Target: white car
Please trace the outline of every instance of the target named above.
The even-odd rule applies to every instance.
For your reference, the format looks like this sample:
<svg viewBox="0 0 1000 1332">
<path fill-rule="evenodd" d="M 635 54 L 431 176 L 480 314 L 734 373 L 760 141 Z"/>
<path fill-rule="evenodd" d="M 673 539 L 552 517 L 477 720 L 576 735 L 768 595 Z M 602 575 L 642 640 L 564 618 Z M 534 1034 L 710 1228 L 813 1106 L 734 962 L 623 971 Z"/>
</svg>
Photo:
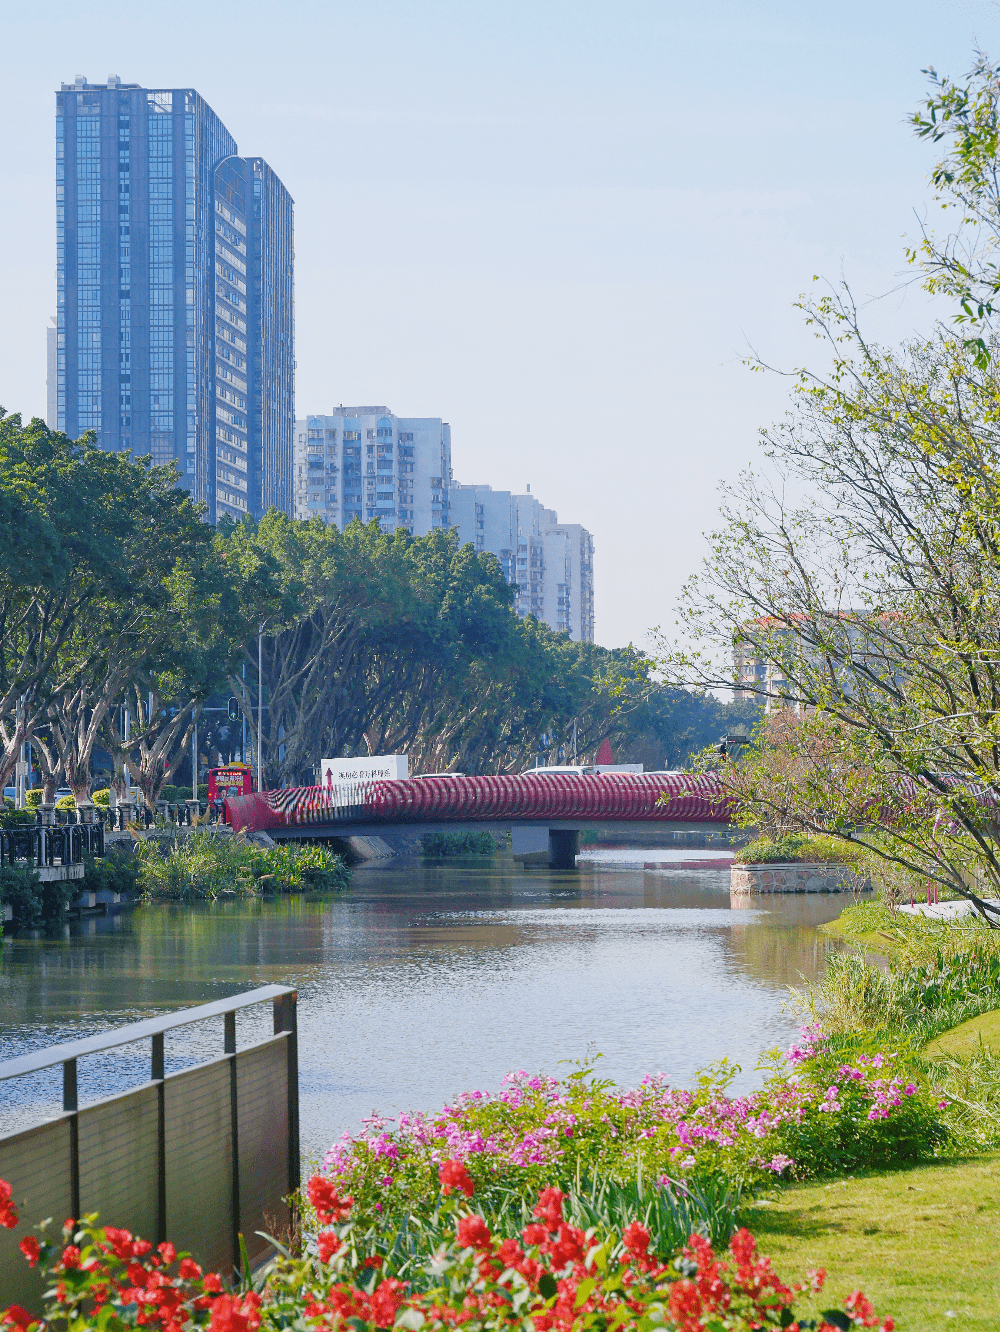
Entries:
<svg viewBox="0 0 1000 1332">
<path fill-rule="evenodd" d="M 595 767 L 586 765 L 564 765 L 562 766 L 550 766 L 525 769 L 520 775 L 548 776 L 577 776 L 594 775 L 599 771 Z"/>
</svg>

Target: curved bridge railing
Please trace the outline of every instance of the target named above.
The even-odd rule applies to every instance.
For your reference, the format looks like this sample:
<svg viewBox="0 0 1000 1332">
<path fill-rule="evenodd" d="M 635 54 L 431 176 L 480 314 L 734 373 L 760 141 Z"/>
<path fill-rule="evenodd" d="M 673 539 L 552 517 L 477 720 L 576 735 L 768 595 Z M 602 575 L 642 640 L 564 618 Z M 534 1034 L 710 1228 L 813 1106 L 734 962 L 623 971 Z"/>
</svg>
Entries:
<svg viewBox="0 0 1000 1332">
<path fill-rule="evenodd" d="M 304 787 L 262 792 L 226 800 L 226 818 L 236 830 L 257 831 L 271 828 L 334 824 L 339 821 L 386 823 L 576 820 L 669 822 L 688 821 L 723 824 L 730 820 L 730 806 L 718 781 L 711 776 L 679 772 L 655 774 L 607 773 L 590 775 L 444 776 L 345 784 L 338 788 Z"/>
</svg>

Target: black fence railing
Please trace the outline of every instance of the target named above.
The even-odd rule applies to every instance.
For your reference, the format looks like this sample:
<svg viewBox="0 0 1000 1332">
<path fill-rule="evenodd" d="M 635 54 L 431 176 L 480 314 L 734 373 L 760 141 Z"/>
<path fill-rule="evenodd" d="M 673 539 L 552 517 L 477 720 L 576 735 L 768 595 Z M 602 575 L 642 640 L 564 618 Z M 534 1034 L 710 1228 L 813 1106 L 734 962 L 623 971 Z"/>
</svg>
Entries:
<svg viewBox="0 0 1000 1332">
<path fill-rule="evenodd" d="M 168 1239 L 206 1267 L 228 1276 L 240 1267 L 240 1235 L 254 1267 L 274 1252 L 266 1236 L 287 1237 L 293 1222 L 288 1199 L 300 1186 L 296 990 L 271 984 L 227 999 L 115 1029 L 75 1042 L 49 1047 L 0 1063 L 0 1096 L 11 1080 L 61 1067 L 62 1113 L 0 1137 L 0 1178 L 9 1182 L 21 1217 L 16 1230 L 0 1230 L 0 1304 L 16 1303 L 40 1314 L 44 1281 L 40 1271 L 27 1267 L 17 1242 L 44 1218 L 78 1217 L 98 1211 L 102 1223 L 124 1227 L 155 1244 Z M 149 1063 L 141 1071 L 134 1061 L 121 1061 L 121 1089 L 111 1096 L 81 1106 L 78 1091 L 78 1062 L 144 1040 L 151 1041 Z M 168 1075 L 165 1071 L 164 1034 L 186 1025 L 222 1017 L 222 1054 Z M 237 1049 L 236 1012 L 269 1001 L 273 1006 L 273 1035 Z"/>
<path fill-rule="evenodd" d="M 105 850 L 105 829 L 101 822 L 91 824 L 79 823 L 61 826 L 41 825 L 30 827 L 0 829 L 0 865 L 26 863 L 39 867 L 83 864 L 86 856 L 102 857 Z"/>
</svg>

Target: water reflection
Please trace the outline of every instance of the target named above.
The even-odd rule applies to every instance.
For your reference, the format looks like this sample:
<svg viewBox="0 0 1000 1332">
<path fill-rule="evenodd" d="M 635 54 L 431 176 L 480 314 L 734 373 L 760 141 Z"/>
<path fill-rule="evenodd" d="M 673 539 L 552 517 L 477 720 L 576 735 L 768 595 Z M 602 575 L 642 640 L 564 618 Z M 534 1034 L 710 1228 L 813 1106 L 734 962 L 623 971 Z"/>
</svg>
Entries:
<svg viewBox="0 0 1000 1332">
<path fill-rule="evenodd" d="M 495 1087 L 510 1068 L 549 1069 L 600 1049 L 606 1074 L 629 1084 L 658 1069 L 680 1083 L 711 1060 L 728 1054 L 743 1066 L 740 1085 L 752 1085 L 758 1052 L 790 1038 L 795 1019 L 783 1009 L 788 987 L 817 976 L 830 943 L 814 927 L 840 913 L 843 897 L 788 897 L 730 903 L 727 871 L 527 870 L 505 861 L 439 866 L 400 862 L 356 871 L 351 891 L 342 898 L 227 904 L 214 908 L 155 907 L 75 926 L 60 940 L 7 939 L 2 954 L 0 1057 L 274 981 L 299 987 L 302 1147 L 312 1155 L 374 1107 L 385 1113 L 434 1106 L 465 1086 Z M 89 1099 L 147 1073 L 148 1048 L 81 1061 L 81 1096 Z M 0 1125 L 11 1128 L 23 1113 L 57 1109 L 57 1076 L 49 1073 L 0 1088 Z M 166 1042 L 172 1068 L 221 1050 L 221 1022 L 175 1032 Z M 268 1012 L 240 1017 L 241 1040 L 268 1029 Z"/>
</svg>

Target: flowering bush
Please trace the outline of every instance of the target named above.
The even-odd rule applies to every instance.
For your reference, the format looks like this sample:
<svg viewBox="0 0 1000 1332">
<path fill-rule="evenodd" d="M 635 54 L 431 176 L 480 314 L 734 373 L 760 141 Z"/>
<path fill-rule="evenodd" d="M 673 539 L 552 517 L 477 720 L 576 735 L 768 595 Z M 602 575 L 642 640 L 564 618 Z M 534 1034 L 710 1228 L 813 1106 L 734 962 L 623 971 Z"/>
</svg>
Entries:
<svg viewBox="0 0 1000 1332">
<path fill-rule="evenodd" d="M 467 1168 L 486 1210 L 509 1209 L 511 1190 L 527 1195 L 553 1179 L 568 1191 L 580 1178 L 635 1181 L 637 1177 L 687 1185 L 721 1177 L 747 1187 L 776 1176 L 802 1178 L 827 1172 L 886 1165 L 931 1154 L 947 1135 L 936 1098 L 923 1075 L 906 1073 L 900 1055 L 876 1052 L 843 1064 L 814 1025 L 783 1056 L 773 1055 L 763 1089 L 745 1096 L 730 1096 L 728 1089 L 736 1068 L 723 1062 L 700 1077 L 694 1090 L 672 1089 L 661 1075 L 648 1076 L 638 1089 L 624 1090 L 581 1069 L 566 1079 L 510 1073 L 496 1098 L 483 1091 L 466 1092 L 436 1114 L 401 1114 L 395 1124 L 372 1115 L 359 1136 L 344 1135 L 327 1153 L 324 1166 L 333 1181 L 357 1200 L 357 1216 L 371 1224 L 436 1206 L 438 1167 L 443 1160 L 457 1160 Z"/>
<path fill-rule="evenodd" d="M 219 1274 L 204 1272 L 187 1254 L 179 1254 L 168 1241 L 154 1246 L 123 1229 L 96 1226 L 96 1217 L 88 1217 L 78 1225 L 72 1218 L 63 1225 L 60 1242 L 50 1240 L 43 1228 L 40 1240 L 29 1234 L 18 1243 L 26 1261 L 33 1267 L 41 1263 L 51 1278 L 43 1321 L 19 1306 L 10 1306 L 0 1317 L 2 1327 L 26 1332 L 33 1327 L 87 1328 L 97 1326 L 109 1332 L 126 1327 L 144 1326 L 169 1332 L 208 1326 L 212 1332 L 254 1332 L 260 1325 L 260 1296 L 252 1291 L 237 1295 L 225 1291 Z M 13 1229 L 19 1219 L 9 1185 L 0 1179 L 0 1224 Z"/>
<path fill-rule="evenodd" d="M 300 1311 L 318 1328 L 340 1329 L 347 1320 L 359 1332 L 392 1326 L 429 1332 L 460 1327 L 558 1332 L 596 1328 L 661 1328 L 695 1332 L 775 1327 L 832 1332 L 839 1328 L 866 1327 L 892 1332 L 893 1319 L 879 1320 L 863 1292 L 853 1292 L 840 1310 L 828 1309 L 813 1320 L 794 1315 L 793 1306 L 805 1287 L 782 1282 L 747 1230 L 738 1231 L 729 1245 L 729 1261 L 718 1257 L 706 1239 L 694 1233 L 676 1255 L 651 1251 L 651 1233 L 636 1219 L 617 1231 L 568 1225 L 563 1213 L 564 1195 L 557 1187 L 543 1188 L 519 1237 L 496 1238 L 483 1216 L 462 1209 L 475 1184 L 462 1162 L 450 1158 L 437 1169 L 442 1192 L 449 1194 L 449 1235 L 424 1261 L 420 1289 L 383 1274 L 380 1256 L 359 1257 L 353 1246 L 354 1227 L 350 1224 L 319 1233 L 316 1257 L 282 1262 L 269 1281 L 264 1308 L 265 1320 L 277 1313 L 287 1323 Z M 351 1203 L 319 1175 L 309 1182 L 308 1192 L 322 1224 L 347 1213 Z M 825 1272 L 809 1272 L 808 1293 L 821 1292 Z"/>
<path fill-rule="evenodd" d="M 319 1175 L 310 1181 L 307 1192 L 323 1229 L 315 1239 L 315 1252 L 297 1260 L 285 1255 L 269 1273 L 260 1292 L 226 1293 L 218 1274 L 207 1273 L 167 1242 L 156 1247 L 114 1227 L 97 1228 L 95 1216 L 80 1225 L 67 1221 L 60 1244 L 25 1236 L 20 1246 L 30 1264 L 44 1262 L 52 1279 L 43 1323 L 14 1305 L 0 1319 L 8 1329 L 60 1327 L 112 1330 L 140 1326 L 171 1332 L 206 1327 L 212 1332 L 273 1332 L 290 1327 L 366 1332 L 399 1327 L 412 1331 L 460 1328 L 563 1332 L 609 1327 L 722 1332 L 779 1327 L 798 1332 L 863 1327 L 892 1332 L 893 1320 L 879 1320 L 863 1292 L 852 1292 L 841 1309 L 827 1309 L 811 1320 L 793 1312 L 804 1285 L 783 1283 L 746 1229 L 736 1232 L 724 1261 L 704 1238 L 694 1233 L 676 1256 L 652 1252 L 650 1232 L 634 1220 L 619 1233 L 574 1227 L 563 1218 L 563 1192 L 551 1186 L 541 1191 L 521 1236 L 497 1241 L 483 1217 L 463 1208 L 474 1184 L 461 1162 L 450 1160 L 440 1166 L 439 1183 L 450 1194 L 451 1230 L 448 1241 L 424 1256 L 425 1288 L 418 1290 L 382 1272 L 378 1256 L 359 1257 L 353 1241 L 352 1201 Z M 18 1220 L 8 1186 L 0 1182 L 0 1223 L 13 1227 Z M 820 1293 L 826 1273 L 809 1272 L 809 1294 Z"/>
</svg>

